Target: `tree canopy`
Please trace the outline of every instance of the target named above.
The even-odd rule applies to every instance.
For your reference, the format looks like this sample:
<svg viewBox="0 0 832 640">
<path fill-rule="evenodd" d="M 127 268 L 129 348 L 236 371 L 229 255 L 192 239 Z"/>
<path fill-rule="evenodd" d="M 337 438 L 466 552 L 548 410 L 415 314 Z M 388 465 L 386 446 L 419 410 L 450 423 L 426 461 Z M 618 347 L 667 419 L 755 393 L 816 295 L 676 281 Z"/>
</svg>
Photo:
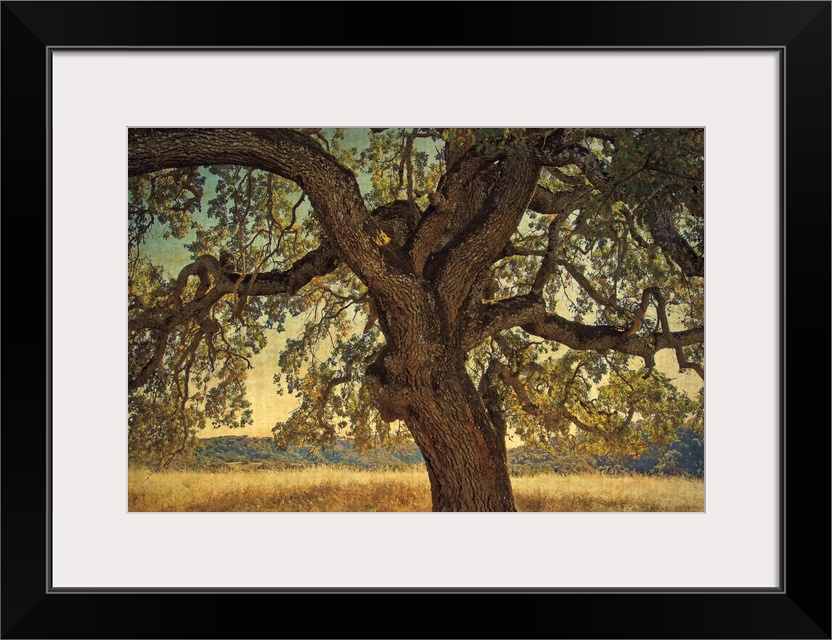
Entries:
<svg viewBox="0 0 832 640">
<path fill-rule="evenodd" d="M 245 381 L 252 359 L 275 334 L 293 328 L 273 372 L 277 392 L 298 395 L 299 407 L 273 429 L 277 446 L 332 445 L 346 437 L 359 449 L 394 445 L 413 438 L 426 460 L 435 510 L 514 510 L 504 451 L 507 434 L 538 445 L 637 455 L 656 443 L 669 442 L 680 427 L 702 430 L 703 396 L 687 393 L 655 361 L 665 349 L 679 368 L 704 378 L 704 135 L 703 129 L 403 129 L 131 129 L 129 133 L 129 441 L 131 452 L 163 462 L 191 445 L 196 434 L 208 425 L 243 427 L 253 422 Z M 147 248 L 151 234 L 183 243 L 189 263 L 170 278 L 162 258 Z"/>
</svg>

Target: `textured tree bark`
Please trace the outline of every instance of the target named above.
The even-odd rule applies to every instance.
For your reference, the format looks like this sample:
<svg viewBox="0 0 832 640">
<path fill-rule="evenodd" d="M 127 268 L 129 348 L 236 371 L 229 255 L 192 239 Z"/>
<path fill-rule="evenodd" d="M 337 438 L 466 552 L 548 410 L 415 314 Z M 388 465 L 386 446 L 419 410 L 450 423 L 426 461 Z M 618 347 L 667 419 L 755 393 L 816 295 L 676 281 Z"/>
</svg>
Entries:
<svg viewBox="0 0 832 640">
<path fill-rule="evenodd" d="M 438 357 L 405 365 L 388 354 L 382 359 L 389 364 L 375 364 L 366 373 L 376 385 L 375 396 L 385 419 L 402 419 L 408 427 L 424 457 L 431 485 L 433 511 L 470 511 L 491 512 L 516 511 L 508 470 L 504 430 L 493 423 L 464 366 L 464 352 L 448 349 Z"/>
<path fill-rule="evenodd" d="M 516 511 L 508 470 L 504 434 L 493 425 L 466 371 L 446 361 L 439 364 L 433 374 L 436 382 L 431 390 L 420 394 L 407 423 L 424 456 L 431 484 L 433 511 Z"/>
<path fill-rule="evenodd" d="M 563 267 L 600 304 L 617 308 L 582 273 L 556 254 L 553 234 L 531 291 L 505 300 L 482 300 L 481 292 L 490 267 L 501 257 L 527 208 L 556 216 L 571 212 L 588 191 L 582 177 L 573 182 L 565 172 L 560 177 L 576 189 L 557 193 L 537 185 L 541 166 L 577 165 L 596 188 L 607 192 L 611 182 L 592 152 L 576 145 L 590 130 L 541 129 L 528 134 L 535 151 L 513 160 L 506 150 L 486 153 L 469 144 L 448 157 L 448 168 L 422 217 L 413 206 L 395 202 L 370 213 L 366 208 L 355 177 L 306 134 L 289 130 L 251 129 L 130 129 L 128 171 L 130 176 L 165 168 L 220 164 L 238 164 L 267 171 L 296 182 L 307 194 L 329 243 L 304 257 L 287 271 L 243 278 L 247 295 L 292 294 L 316 275 L 329 272 L 341 261 L 365 283 L 387 345 L 366 371 L 366 381 L 384 421 L 404 420 L 423 454 L 429 474 L 434 511 L 516 511 L 507 466 L 505 430 L 493 381 L 480 382 L 483 395 L 476 389 L 465 368 L 466 352 L 497 332 L 518 326 L 530 333 L 577 349 L 620 352 L 642 357 L 650 370 L 657 350 L 674 347 L 681 367 L 702 368 L 685 361 L 682 347 L 703 342 L 703 327 L 671 332 L 665 316 L 661 333 L 638 335 L 640 318 L 629 327 L 581 324 L 548 311 L 541 293 L 555 265 Z M 155 309 L 132 320 L 131 328 L 167 331 L 183 319 L 202 319 L 214 302 L 235 284 L 217 277 L 201 298 L 166 315 Z M 688 275 L 703 275 L 703 260 L 676 231 L 670 213 L 661 211 L 653 228 L 654 241 Z M 206 259 L 181 277 L 197 274 L 205 288 L 219 265 Z M 591 130 L 599 138 L 615 138 L 615 129 Z M 142 383 L 148 372 L 141 371 L 134 384 Z M 148 365 L 158 364 L 162 351 Z"/>
<path fill-rule="evenodd" d="M 167 167 L 222 163 L 242 164 L 270 171 L 295 181 L 305 189 L 338 256 L 364 281 L 373 297 L 387 346 L 367 371 L 367 380 L 384 420 L 401 419 L 407 424 L 427 463 L 434 511 L 516 511 L 508 472 L 504 429 L 495 426 L 465 368 L 465 349 L 461 348 L 456 316 L 478 273 L 486 268 L 508 240 L 533 192 L 539 169 L 523 162 L 509 165 L 493 178 L 497 186 L 465 201 L 479 219 L 447 255 L 452 264 L 439 268 L 435 282 L 425 278 L 397 242 L 381 246 L 373 241 L 378 222 L 365 209 L 354 177 L 305 135 L 289 131 L 255 130 L 136 130 L 130 132 L 129 174 L 134 175 Z M 470 161 L 471 175 L 488 160 L 474 156 Z M 470 179 L 458 179 L 459 191 L 470 192 Z M 427 236 L 425 256 L 433 244 Z"/>
</svg>

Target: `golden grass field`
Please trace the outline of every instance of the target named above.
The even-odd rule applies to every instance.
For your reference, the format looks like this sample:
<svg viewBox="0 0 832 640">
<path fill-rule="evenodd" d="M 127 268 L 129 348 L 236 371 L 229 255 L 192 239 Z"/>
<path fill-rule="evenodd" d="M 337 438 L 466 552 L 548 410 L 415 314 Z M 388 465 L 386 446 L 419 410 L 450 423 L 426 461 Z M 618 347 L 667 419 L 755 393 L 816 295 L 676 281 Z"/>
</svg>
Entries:
<svg viewBox="0 0 832 640">
<path fill-rule="evenodd" d="M 317 467 L 294 470 L 254 471 L 233 470 L 225 473 L 185 471 L 166 471 L 155 473 L 140 469 L 129 470 L 128 497 L 129 511 L 162 512 L 270 512 L 400 512 L 431 511 L 428 476 L 423 469 L 382 471 L 376 470 L 345 470 L 333 467 Z M 598 474 L 552 475 L 511 478 L 518 510 L 536 512 L 580 512 L 595 511 L 618 512 L 677 512 L 704 511 L 704 483 L 701 479 L 636 476 L 606 476 Z"/>
</svg>

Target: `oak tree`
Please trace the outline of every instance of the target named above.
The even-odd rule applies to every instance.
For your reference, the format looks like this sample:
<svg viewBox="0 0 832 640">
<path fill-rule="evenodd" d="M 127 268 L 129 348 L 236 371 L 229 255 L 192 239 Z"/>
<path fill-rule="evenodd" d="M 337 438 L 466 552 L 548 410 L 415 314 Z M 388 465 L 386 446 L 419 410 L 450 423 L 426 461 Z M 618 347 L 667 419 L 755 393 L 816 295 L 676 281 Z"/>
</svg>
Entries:
<svg viewBox="0 0 832 640">
<path fill-rule="evenodd" d="M 678 367 L 704 377 L 704 132 L 700 129 L 622 129 L 600 128 L 476 129 L 407 128 L 354 131 L 319 129 L 130 129 L 129 134 L 129 398 L 131 450 L 168 457 L 186 448 L 205 425 L 245 426 L 253 421 L 244 383 L 252 356 L 292 320 L 301 328 L 288 338 L 274 372 L 278 390 L 299 395 L 299 407 L 273 430 L 277 444 L 330 443 L 343 436 L 364 448 L 412 437 L 424 456 L 435 511 L 515 511 L 506 455 L 506 435 L 549 445 L 577 443 L 589 450 L 638 451 L 647 444 L 671 439 L 679 426 L 702 428 L 702 398 L 684 392 L 656 364 L 657 355 L 672 354 Z M 169 279 L 161 261 L 142 249 L 153 230 L 185 241 L 191 261 Z"/>
</svg>

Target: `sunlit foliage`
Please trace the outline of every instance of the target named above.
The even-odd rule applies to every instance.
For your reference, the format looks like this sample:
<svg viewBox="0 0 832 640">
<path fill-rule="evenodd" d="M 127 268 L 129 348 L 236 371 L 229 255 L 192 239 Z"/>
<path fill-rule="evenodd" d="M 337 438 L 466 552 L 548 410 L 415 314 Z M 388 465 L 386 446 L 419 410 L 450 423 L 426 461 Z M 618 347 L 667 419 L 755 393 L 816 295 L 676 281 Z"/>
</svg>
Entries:
<svg viewBox="0 0 832 640">
<path fill-rule="evenodd" d="M 297 396 L 299 407 L 273 428 L 278 446 L 333 445 L 338 437 L 352 440 L 357 448 L 397 447 L 411 438 L 403 424 L 382 421 L 364 384 L 364 373 L 385 345 L 372 302 L 362 282 L 342 263 L 288 294 L 251 296 L 242 284 L 191 321 L 162 330 L 133 332 L 129 344 L 129 377 L 135 381 L 129 397 L 130 455 L 162 464 L 191 445 L 197 433 L 210 426 L 245 427 L 254 421 L 245 386 L 251 358 L 290 322 L 298 330 L 288 337 L 274 372 L 275 392 Z M 696 328 L 704 325 L 704 280 L 686 261 L 691 255 L 671 252 L 659 240 L 672 227 L 700 257 L 704 248 L 704 141 L 701 129 L 629 129 L 610 134 L 582 134 L 573 144 L 593 156 L 609 185 L 601 189 L 585 163 L 543 168 L 539 183 L 563 205 L 558 213 L 528 209 L 502 258 L 491 269 L 491 282 L 482 300 L 491 303 L 533 292 L 545 260 L 551 271 L 538 288 L 548 310 L 580 324 L 631 327 L 649 336 L 668 328 Z M 575 351 L 515 327 L 489 337 L 469 352 L 468 369 L 474 383 L 494 390 L 509 435 L 542 447 L 570 447 L 595 455 L 613 452 L 636 457 L 651 446 L 669 444 L 680 425 L 702 430 L 702 396 L 681 391 L 673 377 L 659 372 L 651 361 L 617 352 Z M 299 186 L 275 175 L 239 165 L 171 170 L 130 178 L 128 195 L 129 265 L 128 298 L 130 317 L 197 301 L 199 283 L 192 277 L 175 296 L 176 274 L 160 249 L 177 240 L 193 261 L 202 256 L 226 257 L 228 267 L 242 276 L 286 269 L 326 241 L 313 209 Z M 312 130 L 310 136 L 357 176 L 368 210 L 401 199 L 426 212 L 445 172 L 466 149 L 475 148 L 486 154 L 504 150 L 509 162 L 540 152 L 541 144 L 523 129 L 445 129 L 413 128 L 357 131 L 338 129 Z M 678 348 L 680 368 L 701 368 L 704 355 L 701 343 Z M 650 300 L 646 290 L 659 292 Z"/>
</svg>

